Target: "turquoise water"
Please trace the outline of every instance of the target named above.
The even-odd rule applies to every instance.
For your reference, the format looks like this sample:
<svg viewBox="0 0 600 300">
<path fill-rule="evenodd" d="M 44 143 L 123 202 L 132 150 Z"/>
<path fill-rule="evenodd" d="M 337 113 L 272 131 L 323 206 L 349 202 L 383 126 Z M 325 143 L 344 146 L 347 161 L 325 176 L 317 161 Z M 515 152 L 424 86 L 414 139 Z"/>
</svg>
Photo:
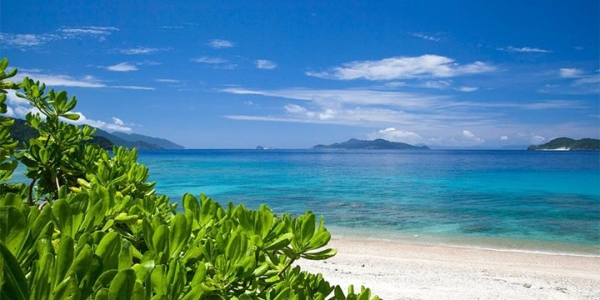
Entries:
<svg viewBox="0 0 600 300">
<path fill-rule="evenodd" d="M 600 254 L 600 152 L 466 151 L 422 151 L 266 150 L 173 150 L 169 151 L 141 151 L 139 161 L 149 167 L 152 180 L 157 182 L 156 190 L 177 202 L 186 191 L 196 195 L 203 193 L 224 204 L 230 201 L 254 208 L 265 202 L 277 213 L 301 214 L 308 209 L 325 217 L 326 224 L 335 235 L 391 239 L 407 239 L 437 243 L 465 244 L 484 247 Z"/>
</svg>

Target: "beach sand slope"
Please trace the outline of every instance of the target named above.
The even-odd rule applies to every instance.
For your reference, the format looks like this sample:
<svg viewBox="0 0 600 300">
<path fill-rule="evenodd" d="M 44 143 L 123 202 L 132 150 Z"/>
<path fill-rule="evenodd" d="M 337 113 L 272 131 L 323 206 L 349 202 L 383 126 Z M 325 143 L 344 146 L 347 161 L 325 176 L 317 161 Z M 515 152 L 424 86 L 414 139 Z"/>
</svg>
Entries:
<svg viewBox="0 0 600 300">
<path fill-rule="evenodd" d="M 325 261 L 309 261 L 303 260 L 298 262 L 304 270 L 314 273 L 322 273 L 331 284 L 338 284 L 344 287 L 353 284 L 357 289 L 362 285 L 370 287 L 373 293 L 384 299 L 600 299 L 600 257 L 509 251 L 502 251 L 450 246 L 428 245 L 370 240 L 332 239 L 329 245 L 339 250 L 335 257 Z"/>
</svg>

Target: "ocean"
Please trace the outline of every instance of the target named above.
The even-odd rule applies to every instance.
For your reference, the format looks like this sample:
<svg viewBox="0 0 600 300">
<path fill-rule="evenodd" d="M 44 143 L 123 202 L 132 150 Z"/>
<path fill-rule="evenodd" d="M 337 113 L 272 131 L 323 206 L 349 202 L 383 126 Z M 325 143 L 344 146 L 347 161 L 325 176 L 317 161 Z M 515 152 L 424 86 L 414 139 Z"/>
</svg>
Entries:
<svg viewBox="0 0 600 300">
<path fill-rule="evenodd" d="M 325 218 L 325 224 L 335 237 L 346 237 L 404 241 L 432 244 L 442 244 L 504 250 L 600 255 L 600 152 L 572 152 L 452 150 L 411 151 L 381 150 L 141 150 L 138 161 L 148 166 L 158 193 L 167 195 L 176 203 L 185 192 L 198 196 L 202 193 L 225 205 L 230 201 L 253 209 L 264 203 L 276 213 L 301 214 L 308 210 Z"/>
</svg>

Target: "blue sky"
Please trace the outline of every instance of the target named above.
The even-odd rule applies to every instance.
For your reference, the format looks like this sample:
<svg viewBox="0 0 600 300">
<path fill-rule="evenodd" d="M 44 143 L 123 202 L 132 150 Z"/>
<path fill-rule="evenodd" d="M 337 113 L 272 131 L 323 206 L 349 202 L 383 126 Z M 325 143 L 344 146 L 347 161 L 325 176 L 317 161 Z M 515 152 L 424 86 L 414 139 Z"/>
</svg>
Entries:
<svg viewBox="0 0 600 300">
<path fill-rule="evenodd" d="M 253 148 L 259 145 L 280 148 L 303 148 L 344 141 L 350 138 L 369 139 L 380 138 L 409 143 L 460 148 L 539 144 L 560 136 L 600 138 L 599 1 L 396 1 L 75 1 L 0 1 L 0 56 L 9 58 L 10 65 L 19 69 L 19 79 L 26 75 L 77 97 L 80 121 L 109 131 L 120 131 L 166 138 L 190 148 Z M 21 118 L 29 108 L 13 95 L 9 95 L 9 114 Z"/>
</svg>

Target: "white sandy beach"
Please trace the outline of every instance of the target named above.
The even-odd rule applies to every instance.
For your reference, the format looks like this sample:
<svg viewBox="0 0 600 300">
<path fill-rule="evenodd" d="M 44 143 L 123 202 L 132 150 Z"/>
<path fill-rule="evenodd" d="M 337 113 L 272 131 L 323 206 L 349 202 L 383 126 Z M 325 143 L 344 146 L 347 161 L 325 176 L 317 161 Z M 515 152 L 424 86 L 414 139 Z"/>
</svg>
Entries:
<svg viewBox="0 0 600 300">
<path fill-rule="evenodd" d="M 345 286 L 353 284 L 357 287 L 364 285 L 371 288 L 372 292 L 384 299 L 600 299 L 600 256 L 590 256 L 490 250 L 462 247 L 416 244 L 408 242 L 392 242 L 375 240 L 339 239 L 332 238 L 330 246 L 338 249 L 338 255 L 326 261 L 309 261 L 303 260 L 299 262 L 303 269 L 315 273 L 322 273 L 330 283 Z"/>
</svg>

